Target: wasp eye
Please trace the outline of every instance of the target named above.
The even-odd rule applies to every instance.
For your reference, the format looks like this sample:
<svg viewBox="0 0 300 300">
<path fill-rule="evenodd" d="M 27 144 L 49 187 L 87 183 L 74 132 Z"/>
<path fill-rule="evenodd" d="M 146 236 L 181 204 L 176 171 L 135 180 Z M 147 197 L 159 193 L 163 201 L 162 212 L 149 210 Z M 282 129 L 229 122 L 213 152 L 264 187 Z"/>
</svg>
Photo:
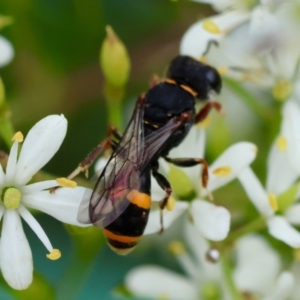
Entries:
<svg viewBox="0 0 300 300">
<path fill-rule="evenodd" d="M 209 68 L 206 72 L 206 78 L 211 88 L 212 89 L 218 93 L 220 93 L 221 87 L 222 87 L 221 78 L 219 74 L 215 69 L 211 68 Z"/>
</svg>

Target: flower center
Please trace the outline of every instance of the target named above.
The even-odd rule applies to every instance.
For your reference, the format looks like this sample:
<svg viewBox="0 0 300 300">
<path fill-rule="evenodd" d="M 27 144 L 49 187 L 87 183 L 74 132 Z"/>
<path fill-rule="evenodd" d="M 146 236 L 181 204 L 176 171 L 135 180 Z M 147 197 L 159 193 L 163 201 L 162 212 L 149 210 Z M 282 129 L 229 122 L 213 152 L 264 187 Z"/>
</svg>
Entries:
<svg viewBox="0 0 300 300">
<path fill-rule="evenodd" d="M 275 213 L 278 209 L 278 203 L 276 195 L 272 193 L 271 193 L 268 195 L 269 203 L 271 206 L 271 207 Z"/>
<path fill-rule="evenodd" d="M 56 260 L 60 258 L 61 257 L 61 253 L 60 250 L 56 249 L 54 249 L 51 251 L 52 252 L 46 255 L 48 259 L 52 260 Z"/>
<path fill-rule="evenodd" d="M 184 245 L 179 241 L 175 240 L 173 241 L 169 244 L 169 245 L 168 249 L 171 254 L 175 256 L 179 256 L 186 252 Z"/>
<path fill-rule="evenodd" d="M 290 95 L 292 91 L 292 86 L 291 82 L 284 79 L 280 79 L 275 85 L 272 90 L 273 97 L 277 100 L 280 101 L 285 101 Z"/>
<path fill-rule="evenodd" d="M 220 289 L 216 283 L 212 282 L 206 282 L 201 288 L 200 295 L 200 299 L 207 300 L 216 300 L 221 299 L 221 293 Z"/>
<path fill-rule="evenodd" d="M 214 21 L 210 20 L 207 20 L 202 23 L 203 29 L 212 34 L 219 34 L 221 33 L 221 29 L 219 27 Z"/>
<path fill-rule="evenodd" d="M 216 176 L 221 177 L 225 177 L 230 175 L 231 173 L 231 167 L 229 166 L 222 166 L 220 167 L 219 167 L 213 170 L 212 173 Z"/>
<path fill-rule="evenodd" d="M 280 151 L 285 152 L 287 149 L 287 141 L 285 137 L 283 136 L 279 136 L 276 141 L 276 145 Z"/>
<path fill-rule="evenodd" d="M 21 192 L 17 189 L 13 187 L 9 187 L 4 190 L 2 197 L 4 206 L 8 209 L 15 209 L 19 207 L 21 199 Z"/>
</svg>

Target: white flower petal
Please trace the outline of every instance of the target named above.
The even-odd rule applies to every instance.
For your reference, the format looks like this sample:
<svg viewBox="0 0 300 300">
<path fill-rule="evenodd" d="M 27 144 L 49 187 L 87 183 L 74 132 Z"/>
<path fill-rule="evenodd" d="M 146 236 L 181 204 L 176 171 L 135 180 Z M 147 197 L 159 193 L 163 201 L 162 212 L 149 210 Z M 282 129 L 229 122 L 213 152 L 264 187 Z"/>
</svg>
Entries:
<svg viewBox="0 0 300 300">
<path fill-rule="evenodd" d="M 272 236 L 284 242 L 290 246 L 294 248 L 299 248 L 300 246 L 300 233 L 294 228 L 290 225 L 286 219 L 280 216 L 274 216 L 270 218 L 267 221 L 269 232 Z"/>
<path fill-rule="evenodd" d="M 198 263 L 194 267 L 198 268 L 197 277 L 198 281 L 203 283 L 211 281 L 216 281 L 220 280 L 222 272 L 221 268 L 219 263 L 211 263 L 206 259 L 206 255 L 209 249 L 209 245 L 207 241 L 199 232 L 190 222 L 185 222 L 184 232 L 185 234 L 185 238 L 187 242 L 189 247 L 192 251 Z M 201 268 L 201 270 L 198 269 Z"/>
<path fill-rule="evenodd" d="M 108 161 L 108 159 L 106 158 L 102 157 L 100 158 L 96 161 L 94 169 L 96 173 L 99 173 L 101 169 L 102 170 L 105 167 Z"/>
<path fill-rule="evenodd" d="M 287 151 L 288 157 L 290 161 L 291 166 L 300 174 L 300 131 L 299 132 L 300 124 L 300 110 L 297 104 L 291 101 L 287 101 L 284 106 L 283 111 L 283 118 L 281 132 L 282 136 L 286 137 L 287 143 Z"/>
<path fill-rule="evenodd" d="M 296 225 L 300 225 L 300 203 L 298 203 L 291 206 L 286 210 L 285 215 L 286 219 L 292 224 Z"/>
<path fill-rule="evenodd" d="M 268 193 L 272 193 L 276 195 L 279 195 L 290 187 L 297 178 L 298 176 L 297 172 L 290 166 L 288 159 L 287 152 L 279 150 L 278 146 L 273 142 L 268 158 L 267 166 L 267 179 L 266 186 Z"/>
<path fill-rule="evenodd" d="M 270 292 L 267 296 L 262 298 L 262 300 L 285 300 L 290 298 L 288 297 L 292 294 L 294 285 L 295 285 L 295 279 L 293 275 L 289 272 L 282 272 L 281 274 L 274 285 L 274 286 Z"/>
<path fill-rule="evenodd" d="M 1 163 L 0 166 L 0 189 L 2 189 L 5 185 L 5 174 L 3 170 Z"/>
<path fill-rule="evenodd" d="M 233 145 L 224 151 L 217 159 L 209 168 L 209 175 L 208 190 L 212 191 L 226 184 L 236 178 L 244 169 L 250 165 L 255 158 L 257 152 L 257 148 L 254 144 L 247 142 L 241 142 Z M 226 176 L 219 176 L 218 173 L 214 174 L 216 170 L 225 167 L 230 167 L 230 173 Z"/>
<path fill-rule="evenodd" d="M 51 188 L 59 186 L 56 180 L 46 180 L 48 181 L 44 181 L 38 182 L 24 186 L 20 187 L 20 188 L 22 195 L 24 195 L 30 193 L 36 192 Z"/>
<path fill-rule="evenodd" d="M 19 214 L 16 210 L 6 210 L 5 215 L 4 213 L 2 232 L 0 242 L 0 265 L 3 276 L 9 285 L 13 288 L 19 290 L 26 289 L 31 284 L 32 280 L 33 266 L 31 249 L 23 230 Z"/>
<path fill-rule="evenodd" d="M 50 160 L 60 147 L 66 133 L 67 127 L 67 121 L 63 115 L 51 115 L 46 117 L 34 125 L 26 137 L 23 144 L 17 164 L 15 180 L 20 185 L 28 182 L 34 174 L 38 171 Z"/>
<path fill-rule="evenodd" d="M 235 11 L 230 12 L 214 16 L 201 21 L 194 24 L 187 30 L 182 39 L 180 45 L 180 54 L 184 55 L 188 55 L 196 58 L 200 58 L 204 54 L 207 49 L 208 43 L 212 41 L 219 42 L 223 38 L 225 33 L 229 30 L 242 23 L 248 18 L 248 14 L 246 13 Z M 209 32 L 203 28 L 203 22 L 208 21 L 208 20 L 212 21 L 220 28 L 221 32 L 218 34 L 214 34 Z"/>
<path fill-rule="evenodd" d="M 2 67 L 9 63 L 12 59 L 14 55 L 14 51 L 12 46 L 10 42 L 6 39 L 4 37 L 0 36 L 0 67 Z"/>
<path fill-rule="evenodd" d="M 165 209 L 163 211 L 163 225 L 164 229 L 166 229 L 181 215 L 187 210 L 189 204 L 186 202 L 181 201 L 177 201 L 175 207 L 172 211 L 169 211 Z M 144 234 L 148 234 L 157 233 L 161 230 L 160 217 L 160 210 L 161 209 L 157 208 L 157 204 L 154 203 L 150 212 L 148 222 L 144 232 Z"/>
<path fill-rule="evenodd" d="M 31 208 L 39 210 L 52 216 L 62 222 L 74 225 L 81 226 L 87 226 L 78 222 L 77 217 L 80 203 L 84 197 L 84 193 L 86 192 L 86 189 L 82 187 L 78 187 L 76 188 L 60 188 L 55 191 L 55 193 L 51 193 L 48 191 L 42 191 L 24 195 L 22 199 L 23 204 Z"/>
<path fill-rule="evenodd" d="M 230 214 L 226 208 L 215 205 L 206 201 L 200 200 L 194 200 L 191 205 L 191 209 L 190 212 L 195 226 L 204 237 L 211 240 L 218 241 L 223 240 L 228 234 L 230 227 Z"/>
<path fill-rule="evenodd" d="M 125 284 L 128 289 L 138 298 L 143 297 L 156 299 L 164 297 L 168 299 L 177 300 L 187 299 L 192 300 L 198 300 L 198 293 L 197 286 L 195 285 L 189 280 L 184 277 L 173 272 L 167 270 L 163 268 L 150 265 L 145 265 L 140 267 L 135 268 L 128 273 L 125 279 Z"/>
<path fill-rule="evenodd" d="M 18 142 L 15 141 L 12 146 L 10 152 L 7 163 L 5 183 L 9 185 L 12 184 L 13 181 L 15 176 L 16 167 L 18 150 Z"/>
<path fill-rule="evenodd" d="M 49 239 L 41 226 L 37 221 L 27 209 L 21 205 L 20 205 L 18 209 L 18 211 L 22 217 L 26 222 L 29 226 L 35 233 L 50 253 L 52 252 L 53 248 Z"/>
<path fill-rule="evenodd" d="M 238 178 L 243 186 L 247 195 L 248 195 L 249 199 L 260 213 L 265 216 L 270 216 L 274 213 L 269 203 L 268 195 L 262 186 L 258 179 L 254 173 L 251 168 L 246 168 L 238 177 Z"/>
<path fill-rule="evenodd" d="M 234 280 L 240 290 L 249 292 L 266 294 L 264 293 L 270 289 L 280 269 L 280 259 L 278 255 L 268 244 L 262 237 L 255 235 L 249 235 L 237 241 L 237 264 L 234 273 Z"/>
</svg>

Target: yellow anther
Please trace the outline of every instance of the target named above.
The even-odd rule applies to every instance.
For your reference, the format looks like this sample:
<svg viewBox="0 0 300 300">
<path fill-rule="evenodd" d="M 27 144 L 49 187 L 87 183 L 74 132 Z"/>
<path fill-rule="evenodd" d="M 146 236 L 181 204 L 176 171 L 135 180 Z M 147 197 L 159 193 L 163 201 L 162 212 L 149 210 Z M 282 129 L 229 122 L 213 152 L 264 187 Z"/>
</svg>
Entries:
<svg viewBox="0 0 300 300">
<path fill-rule="evenodd" d="M 280 101 L 285 101 L 290 95 L 292 91 L 292 86 L 291 82 L 283 79 L 280 79 L 275 85 L 272 90 L 273 97 L 277 100 Z"/>
<path fill-rule="evenodd" d="M 182 254 L 186 252 L 184 245 L 180 241 L 174 240 L 176 241 L 171 242 L 169 245 L 168 249 L 172 255 L 176 256 L 180 256 Z"/>
<path fill-rule="evenodd" d="M 15 209 L 19 207 L 21 200 L 21 192 L 17 189 L 13 187 L 10 187 L 5 190 L 3 197 L 3 202 L 4 206 L 8 209 Z"/>
<path fill-rule="evenodd" d="M 214 21 L 210 20 L 207 20 L 202 23 L 203 28 L 208 32 L 212 34 L 220 34 L 221 32 L 220 28 L 219 27 Z"/>
<path fill-rule="evenodd" d="M 294 256 L 294 259 L 298 262 L 300 262 L 300 248 L 296 248 L 295 250 L 294 248 L 294 254 L 293 252 Z"/>
<path fill-rule="evenodd" d="M 269 203 L 271 206 L 271 207 L 275 213 L 278 209 L 278 203 L 276 195 L 272 193 L 271 193 L 268 195 Z"/>
<path fill-rule="evenodd" d="M 167 203 L 166 208 L 168 211 L 173 211 L 176 205 L 176 199 L 172 196 L 171 195 L 168 199 Z"/>
<path fill-rule="evenodd" d="M 19 143 L 23 142 L 24 138 L 22 133 L 19 131 L 17 132 L 16 132 L 12 138 L 12 141 L 17 141 Z"/>
<path fill-rule="evenodd" d="M 158 295 L 157 300 L 170 300 L 171 299 L 167 293 L 160 293 L 162 294 Z M 174 1 L 176 0 L 172 0 L 170 1 Z"/>
<path fill-rule="evenodd" d="M 48 259 L 52 260 L 56 260 L 60 258 L 61 257 L 61 253 L 60 250 L 56 249 L 54 249 L 51 251 L 52 252 L 46 255 Z"/>
<path fill-rule="evenodd" d="M 287 141 L 285 137 L 283 136 L 279 136 L 276 141 L 276 145 L 280 151 L 285 152 L 287 149 Z"/>
<path fill-rule="evenodd" d="M 212 173 L 216 176 L 221 177 L 225 177 L 230 175 L 232 170 L 230 166 L 223 166 L 219 167 L 213 170 Z"/>
<path fill-rule="evenodd" d="M 56 181 L 57 182 L 59 186 L 64 187 L 74 188 L 77 187 L 77 183 L 76 182 L 63 177 L 64 178 L 57 178 Z"/>
<path fill-rule="evenodd" d="M 210 117 L 206 117 L 204 120 L 197 124 L 198 127 L 200 128 L 204 128 L 209 127 L 207 126 L 211 123 L 211 119 Z"/>
<path fill-rule="evenodd" d="M 208 60 L 207 62 L 207 57 L 203 55 L 203 56 L 200 57 L 199 61 L 205 64 L 207 64 Z"/>
<path fill-rule="evenodd" d="M 221 75 L 227 74 L 229 69 L 230 68 L 223 66 L 225 67 L 221 67 L 217 68 L 218 73 Z"/>
</svg>

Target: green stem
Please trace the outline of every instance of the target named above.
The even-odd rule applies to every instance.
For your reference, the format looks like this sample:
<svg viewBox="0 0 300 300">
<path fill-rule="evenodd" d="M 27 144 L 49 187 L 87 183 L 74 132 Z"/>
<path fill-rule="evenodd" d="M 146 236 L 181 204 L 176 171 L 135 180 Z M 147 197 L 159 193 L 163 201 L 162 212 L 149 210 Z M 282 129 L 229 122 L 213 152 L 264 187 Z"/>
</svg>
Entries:
<svg viewBox="0 0 300 300">
<path fill-rule="evenodd" d="M 262 230 L 263 229 L 266 227 L 266 223 L 264 217 L 261 216 L 256 219 L 250 222 L 244 226 L 230 233 L 227 238 L 226 241 L 232 242 L 239 238 L 240 237 L 246 234 Z"/>
<path fill-rule="evenodd" d="M 224 278 L 231 294 L 231 299 L 234 300 L 243 300 L 243 298 L 241 294 L 237 289 L 233 279 L 232 272 L 232 268 L 228 255 L 226 251 L 224 251 L 222 256 L 221 257 L 221 264 Z"/>
</svg>

